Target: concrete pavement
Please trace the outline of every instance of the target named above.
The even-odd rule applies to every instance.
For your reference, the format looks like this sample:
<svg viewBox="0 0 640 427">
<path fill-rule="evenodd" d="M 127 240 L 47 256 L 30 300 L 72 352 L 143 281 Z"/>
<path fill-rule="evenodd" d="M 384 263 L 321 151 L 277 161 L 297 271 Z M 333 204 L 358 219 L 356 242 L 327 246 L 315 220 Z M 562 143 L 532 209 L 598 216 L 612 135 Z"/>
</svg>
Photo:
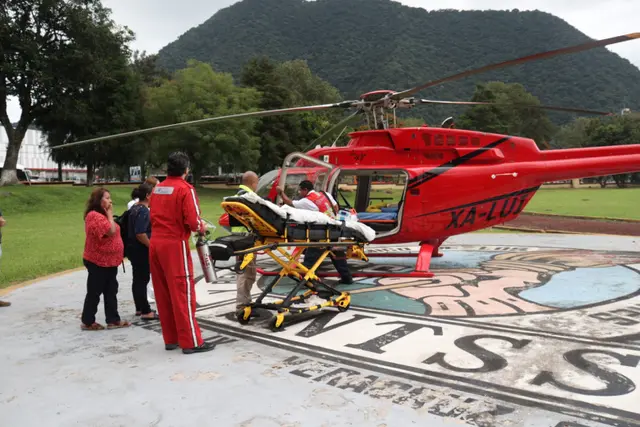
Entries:
<svg viewBox="0 0 640 427">
<path fill-rule="evenodd" d="M 218 284 L 197 283 L 198 318 L 206 339 L 219 343 L 213 352 L 193 355 L 164 351 L 158 323 L 138 323 L 130 329 L 84 333 L 79 328 L 86 276 L 82 270 L 16 290 L 4 298 L 14 305 L 0 309 L 0 426 L 178 426 L 191 425 L 240 426 L 407 426 L 412 425 L 537 426 L 552 427 L 569 426 L 640 425 L 640 391 L 640 244 L 638 239 L 608 236 L 513 235 L 475 234 L 452 239 L 431 268 L 440 272 L 433 280 L 389 279 L 362 279 L 352 286 L 352 308 L 343 314 L 327 313 L 272 333 L 265 325 L 269 314 L 242 327 L 231 316 L 235 294 L 233 276 L 222 276 Z M 131 268 L 120 272 L 120 312 L 124 319 L 135 319 L 130 287 Z M 381 259 L 362 268 L 406 269 L 412 262 L 401 259 Z M 256 295 L 264 285 L 264 277 L 254 287 Z M 96 319 L 104 323 L 102 306 Z"/>
</svg>

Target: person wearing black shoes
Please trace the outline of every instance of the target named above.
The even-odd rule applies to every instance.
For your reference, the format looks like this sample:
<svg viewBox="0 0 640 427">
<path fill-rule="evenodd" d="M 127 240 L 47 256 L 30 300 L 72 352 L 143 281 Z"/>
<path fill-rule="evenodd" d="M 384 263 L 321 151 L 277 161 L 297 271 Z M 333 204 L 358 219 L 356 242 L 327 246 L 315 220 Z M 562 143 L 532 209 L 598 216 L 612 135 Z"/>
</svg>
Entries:
<svg viewBox="0 0 640 427">
<path fill-rule="evenodd" d="M 149 248 L 150 271 L 166 350 L 181 348 L 184 354 L 189 354 L 212 351 L 216 344 L 204 342 L 195 314 L 196 308 L 196 298 L 193 266 L 189 244 L 190 233 L 205 234 L 207 225 L 200 217 L 200 209 L 195 190 L 184 178 L 189 174 L 190 159 L 183 153 L 177 152 L 169 155 L 167 166 L 167 178 L 154 188 L 149 207 L 152 235 Z"/>
<path fill-rule="evenodd" d="M 126 255 L 131 262 L 133 279 L 132 286 L 132 292 L 136 310 L 136 316 L 140 316 L 141 320 L 153 320 L 157 319 L 156 312 L 151 309 L 148 299 L 147 292 L 147 286 L 150 281 L 149 248 L 151 235 L 151 227 L 149 215 L 149 198 L 154 188 L 149 184 L 143 183 L 136 190 L 135 194 L 139 201 L 129 208 L 128 227 L 128 235 L 125 243 Z"/>
</svg>

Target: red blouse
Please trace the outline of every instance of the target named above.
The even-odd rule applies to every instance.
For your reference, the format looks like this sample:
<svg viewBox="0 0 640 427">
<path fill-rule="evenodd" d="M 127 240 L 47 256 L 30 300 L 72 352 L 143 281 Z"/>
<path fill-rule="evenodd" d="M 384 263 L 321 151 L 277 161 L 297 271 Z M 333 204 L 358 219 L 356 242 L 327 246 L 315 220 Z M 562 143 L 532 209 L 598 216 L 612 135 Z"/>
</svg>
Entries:
<svg viewBox="0 0 640 427">
<path fill-rule="evenodd" d="M 117 267 L 122 263 L 124 256 L 124 245 L 121 238 L 119 225 L 116 222 L 116 232 L 110 236 L 106 235 L 111 228 L 111 224 L 106 216 L 96 211 L 92 211 L 87 214 L 85 221 L 85 231 L 86 237 L 83 258 L 90 262 L 102 267 Z"/>
</svg>

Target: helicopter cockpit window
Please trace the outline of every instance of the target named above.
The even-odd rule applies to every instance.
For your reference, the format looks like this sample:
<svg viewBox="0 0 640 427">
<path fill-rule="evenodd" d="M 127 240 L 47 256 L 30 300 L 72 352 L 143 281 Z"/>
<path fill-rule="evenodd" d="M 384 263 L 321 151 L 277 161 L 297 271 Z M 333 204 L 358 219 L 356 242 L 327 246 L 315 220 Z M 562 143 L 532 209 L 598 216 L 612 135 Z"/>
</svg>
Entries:
<svg viewBox="0 0 640 427">
<path fill-rule="evenodd" d="M 324 185 L 327 175 L 326 173 L 320 173 L 316 178 L 316 179 L 314 183 L 314 190 L 317 191 L 323 191 L 324 187 Z"/>
<path fill-rule="evenodd" d="M 259 179 L 256 192 L 260 197 L 265 198 L 268 196 L 278 175 L 278 170 L 272 170 L 261 176 Z"/>
<path fill-rule="evenodd" d="M 285 193 L 290 199 L 297 200 L 299 197 L 298 190 L 299 188 L 299 184 L 303 181 L 307 179 L 307 174 L 287 174 L 286 178 L 285 189 Z"/>
</svg>

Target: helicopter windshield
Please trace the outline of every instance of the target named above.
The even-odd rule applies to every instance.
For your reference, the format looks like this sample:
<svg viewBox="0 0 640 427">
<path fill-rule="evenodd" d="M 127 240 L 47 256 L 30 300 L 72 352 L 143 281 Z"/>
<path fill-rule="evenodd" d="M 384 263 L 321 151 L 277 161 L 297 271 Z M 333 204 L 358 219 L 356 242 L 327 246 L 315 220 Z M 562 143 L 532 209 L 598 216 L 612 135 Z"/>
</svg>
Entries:
<svg viewBox="0 0 640 427">
<path fill-rule="evenodd" d="M 265 198 L 268 196 L 278 174 L 278 169 L 267 172 L 259 178 L 256 192 L 260 197 Z"/>
<path fill-rule="evenodd" d="M 294 152 L 285 157 L 281 171 L 280 181 L 285 183 L 285 191 L 289 197 L 296 196 L 298 186 L 301 181 L 307 179 L 314 183 L 315 191 L 326 189 L 327 178 L 335 166 L 326 162 L 299 152 Z M 281 199 L 278 195 L 277 202 L 281 202 Z"/>
</svg>

